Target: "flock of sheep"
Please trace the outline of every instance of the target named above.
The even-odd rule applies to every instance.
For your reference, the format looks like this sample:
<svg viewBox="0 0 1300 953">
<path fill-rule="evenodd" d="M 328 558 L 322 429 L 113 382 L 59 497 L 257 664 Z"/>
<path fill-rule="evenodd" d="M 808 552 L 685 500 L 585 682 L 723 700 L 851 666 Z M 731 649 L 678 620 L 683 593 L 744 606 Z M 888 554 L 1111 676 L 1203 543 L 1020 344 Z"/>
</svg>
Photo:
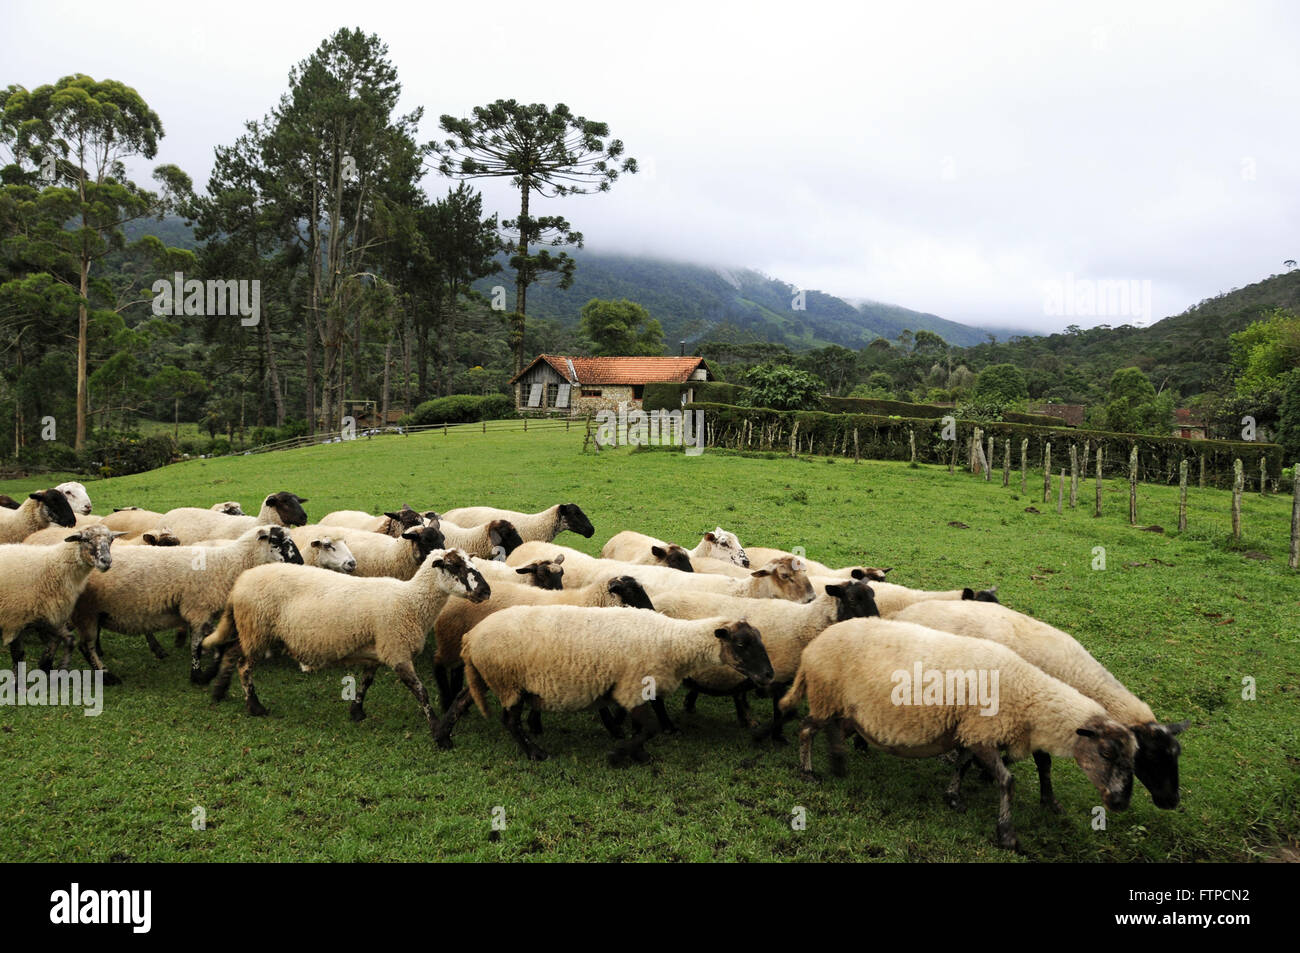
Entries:
<svg viewBox="0 0 1300 953">
<path fill-rule="evenodd" d="M 471 703 L 487 716 L 489 692 L 499 700 L 504 726 L 528 759 L 543 759 L 541 712 L 595 708 L 615 743 L 608 760 L 616 765 L 649 760 L 644 744 L 659 731 L 676 731 L 664 700 L 683 687 L 688 713 L 700 694 L 731 697 L 739 723 L 757 739 L 784 744 L 783 725 L 806 699 L 808 711 L 799 731 L 800 769 L 811 776 L 813 736 L 826 732 L 833 774 L 846 773 L 844 738 L 905 757 L 956 756 L 948 802 L 961 810 L 961 779 L 973 762 L 1000 786 L 997 843 L 1013 850 L 1011 760 L 1034 756 L 1043 804 L 1059 811 L 1050 780 L 1050 757 L 1074 759 L 1112 810 L 1127 807 L 1135 774 L 1162 809 L 1178 805 L 1179 724 L 1164 724 L 1066 632 L 1000 604 L 992 590 L 917 590 L 885 581 L 888 568 L 827 566 L 782 550 L 743 548 L 735 535 L 717 527 L 691 549 L 626 530 L 610 538 L 598 559 L 552 542 L 561 532 L 595 535 L 580 507 L 563 503 L 532 515 L 477 506 L 439 513 L 406 507 L 380 515 L 339 510 L 310 525 L 300 497 L 284 491 L 268 495 L 257 516 L 244 515 L 236 502 L 155 512 L 134 508 L 94 517 L 84 486 L 71 482 L 0 505 L 0 634 L 16 665 L 23 659 L 22 632 L 33 628 L 46 640 L 41 665 L 66 667 L 74 644 L 111 685 L 100 642 L 101 630 L 144 637 L 155 656 L 165 656 L 155 634 L 174 628 L 191 652 L 191 679 L 222 699 L 237 671 L 249 715 L 265 715 L 252 678 L 257 663 L 279 651 L 309 670 L 352 665 L 363 673 L 350 717 L 364 719 L 364 698 L 380 666 L 390 667 L 415 696 L 438 748 L 452 748 L 452 730 Z M 431 632 L 441 712 L 437 715 L 415 666 Z M 749 709 L 750 693 L 771 698 L 771 719 L 758 720 Z M 995 698 L 985 697 L 990 672 Z"/>
</svg>

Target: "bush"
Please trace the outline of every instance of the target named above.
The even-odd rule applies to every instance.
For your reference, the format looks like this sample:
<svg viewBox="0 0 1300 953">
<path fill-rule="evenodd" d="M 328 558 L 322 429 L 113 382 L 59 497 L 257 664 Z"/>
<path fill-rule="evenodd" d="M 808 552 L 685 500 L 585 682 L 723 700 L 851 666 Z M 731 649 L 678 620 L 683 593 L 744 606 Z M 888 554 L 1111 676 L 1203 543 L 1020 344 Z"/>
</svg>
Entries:
<svg viewBox="0 0 1300 953">
<path fill-rule="evenodd" d="M 502 394 L 475 395 L 463 394 L 432 399 L 421 404 L 410 414 L 403 416 L 399 422 L 400 426 L 420 426 L 476 422 L 481 420 L 498 419 L 512 415 L 515 409 L 512 398 Z"/>
<path fill-rule="evenodd" d="M 952 408 L 928 404 L 919 404 L 889 399 L 823 397 L 822 404 L 826 410 L 836 413 L 848 413 L 935 419 L 955 413 Z"/>
<path fill-rule="evenodd" d="M 820 378 L 792 367 L 768 363 L 751 369 L 746 376 L 748 389 L 743 398 L 746 405 L 784 410 L 794 410 L 820 407 L 820 395 L 825 389 L 825 384 Z"/>
<path fill-rule="evenodd" d="M 715 381 L 703 382 L 698 381 L 682 383 L 651 383 L 646 385 L 643 392 L 642 409 L 646 411 L 657 410 L 681 410 L 681 396 L 689 390 L 694 389 L 695 401 L 726 404 L 735 404 L 742 400 L 746 389 L 736 384 Z"/>
<path fill-rule="evenodd" d="M 134 434 L 98 434 L 93 437 L 89 446 L 81 455 L 81 469 L 86 472 L 93 472 L 105 477 L 118 476 L 142 472 L 160 467 L 172 462 L 176 454 L 176 449 L 171 436 L 163 434 L 145 437 Z"/>
</svg>

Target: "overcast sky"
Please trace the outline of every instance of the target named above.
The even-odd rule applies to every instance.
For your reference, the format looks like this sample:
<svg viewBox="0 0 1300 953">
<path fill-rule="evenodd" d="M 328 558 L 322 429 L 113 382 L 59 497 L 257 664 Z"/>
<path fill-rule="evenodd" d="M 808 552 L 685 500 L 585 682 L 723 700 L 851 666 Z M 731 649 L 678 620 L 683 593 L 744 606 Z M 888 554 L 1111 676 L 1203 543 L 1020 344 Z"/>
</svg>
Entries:
<svg viewBox="0 0 1300 953">
<path fill-rule="evenodd" d="M 1150 321 L 1179 311 L 1205 297 L 1283 270 L 1282 260 L 1300 257 L 1300 56 L 1300 4 L 1171 2 L 1056 4 L 665 3 L 561 5 L 346 2 L 166 4 L 6 0 L 0 37 L 1 83 L 33 87 L 77 71 L 127 82 L 159 113 L 167 133 L 156 161 L 176 163 L 205 184 L 215 146 L 237 138 L 244 120 L 264 115 L 286 88 L 288 70 L 340 26 L 358 26 L 383 37 L 404 86 L 403 110 L 424 106 L 424 139 L 436 137 L 438 117 L 501 98 L 568 104 L 575 112 L 607 122 L 644 169 L 606 194 L 558 201 L 552 207 L 585 233 L 589 249 L 643 252 L 709 264 L 752 267 L 805 288 L 896 303 L 963 322 L 1047 331 L 1076 324 L 1143 322 L 1150 288 Z M 1051 297 L 1070 283 L 1085 310 L 1090 281 L 1139 281 L 1125 314 L 1063 315 Z M 488 184 L 485 202 L 491 210 L 518 211 L 507 191 Z M 449 184 L 431 172 L 424 187 L 436 195 Z"/>
</svg>

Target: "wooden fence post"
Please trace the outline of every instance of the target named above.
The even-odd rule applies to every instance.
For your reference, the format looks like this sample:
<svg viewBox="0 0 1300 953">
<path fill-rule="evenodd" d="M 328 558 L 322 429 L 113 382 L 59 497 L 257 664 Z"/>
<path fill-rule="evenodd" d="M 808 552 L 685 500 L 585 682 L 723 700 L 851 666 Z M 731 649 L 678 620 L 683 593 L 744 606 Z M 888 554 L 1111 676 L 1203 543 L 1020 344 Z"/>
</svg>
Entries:
<svg viewBox="0 0 1300 953">
<path fill-rule="evenodd" d="M 1206 476 L 1205 455 L 1202 451 L 1199 458 L 1199 488 L 1203 489 L 1206 485 Z"/>
<path fill-rule="evenodd" d="M 528 417 L 525 415 L 523 419 L 523 432 L 527 432 Z"/>
<path fill-rule="evenodd" d="M 486 435 L 486 421 L 485 419 L 482 423 L 482 433 Z"/>
<path fill-rule="evenodd" d="M 1028 438 L 1022 438 L 1020 464 L 1020 491 L 1022 496 L 1027 494 L 1026 482 L 1027 466 L 1027 451 L 1029 442 Z"/>
<path fill-rule="evenodd" d="M 1131 448 L 1129 467 L 1130 496 L 1129 503 L 1129 517 L 1131 525 L 1136 525 L 1138 516 L 1137 505 L 1138 459 L 1138 451 L 1136 445 Z"/>
<path fill-rule="evenodd" d="M 1261 456 L 1259 461 L 1260 477 L 1259 492 L 1261 496 L 1267 496 L 1267 457 Z"/>
<path fill-rule="evenodd" d="M 909 428 L 910 462 L 911 467 L 917 467 L 916 442 L 914 429 Z M 856 455 L 856 440 L 855 442 L 855 457 Z M 856 437 L 856 429 L 855 434 Z"/>
<path fill-rule="evenodd" d="M 1103 455 L 1103 450 L 1101 444 L 1099 444 L 1095 460 L 1096 475 L 1095 506 L 1094 517 L 1100 517 L 1102 512 L 1102 503 L 1103 487 L 1102 483 Z"/>
<path fill-rule="evenodd" d="M 1234 474 L 1232 504 L 1232 534 L 1235 540 L 1241 538 L 1241 503 L 1244 480 L 1243 462 L 1238 458 L 1234 462 Z"/>
<path fill-rule="evenodd" d="M 952 476 L 955 472 L 955 463 L 957 456 L 957 451 L 958 441 L 955 431 L 954 433 L 949 464 L 949 472 Z"/>
<path fill-rule="evenodd" d="M 1090 440 L 1085 440 L 1085 444 L 1081 468 L 1081 473 L 1084 474 L 1085 478 L 1088 471 L 1090 452 Z"/>
<path fill-rule="evenodd" d="M 1186 531 L 1187 523 L 1186 513 L 1187 501 L 1188 461 L 1184 458 L 1180 463 L 1179 471 L 1180 475 L 1178 530 L 1182 532 Z"/>
<path fill-rule="evenodd" d="M 995 460 L 995 437 L 990 434 L 988 438 L 987 461 L 989 468 L 991 468 L 991 463 L 994 458 Z M 986 468 L 986 483 L 990 476 Z"/>
<path fill-rule="evenodd" d="M 978 457 L 977 449 L 981 442 L 981 431 L 979 427 L 975 427 L 972 432 L 968 446 L 968 468 L 973 474 L 977 474 Z"/>
<path fill-rule="evenodd" d="M 1043 460 L 1044 472 L 1043 497 L 1043 502 L 1047 504 L 1050 500 L 1050 483 L 1051 461 L 1051 441 L 1045 443 Z"/>
<path fill-rule="evenodd" d="M 1072 443 L 1070 449 L 1070 506 L 1072 509 L 1077 507 L 1078 488 L 1078 461 L 1077 446 Z"/>
<path fill-rule="evenodd" d="M 1293 504 L 1291 526 L 1289 566 L 1293 569 L 1300 569 L 1300 460 L 1293 465 Z"/>
<path fill-rule="evenodd" d="M 854 460 L 855 464 L 859 462 L 860 458 L 859 445 L 859 436 L 858 429 L 854 427 L 853 432 Z"/>
<path fill-rule="evenodd" d="M 799 426 L 799 421 L 796 420 L 790 436 L 790 456 L 793 457 L 797 456 L 797 434 Z"/>
<path fill-rule="evenodd" d="M 982 439 L 975 444 L 978 459 L 978 463 L 982 470 L 984 476 L 984 480 L 988 483 L 990 466 L 985 454 Z"/>
<path fill-rule="evenodd" d="M 1063 507 L 1065 480 L 1066 472 L 1063 466 L 1060 471 L 1060 477 L 1058 485 L 1058 515 L 1063 514 Z"/>
<path fill-rule="evenodd" d="M 1005 446 L 1002 485 L 1002 487 L 1009 487 L 1009 480 L 1011 460 L 1011 442 L 1009 436 L 1005 442 Z"/>
</svg>

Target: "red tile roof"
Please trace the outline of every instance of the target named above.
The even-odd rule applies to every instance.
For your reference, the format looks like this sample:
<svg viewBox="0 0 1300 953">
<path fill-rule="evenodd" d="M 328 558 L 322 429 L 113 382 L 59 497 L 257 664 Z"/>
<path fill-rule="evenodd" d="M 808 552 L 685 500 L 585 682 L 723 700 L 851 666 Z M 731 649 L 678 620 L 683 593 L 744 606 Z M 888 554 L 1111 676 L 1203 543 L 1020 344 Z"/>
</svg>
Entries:
<svg viewBox="0 0 1300 953">
<path fill-rule="evenodd" d="M 1200 426 L 1204 424 L 1203 416 L 1191 409 L 1187 408 L 1178 408 L 1174 410 L 1174 420 L 1176 424 L 1187 426 L 1191 425 Z"/>
<path fill-rule="evenodd" d="M 518 375 L 511 379 L 512 384 L 529 371 L 540 361 L 544 361 L 566 380 L 581 385 L 635 385 L 664 382 L 686 382 L 701 365 L 709 373 L 709 368 L 703 358 L 697 356 L 675 357 L 573 357 L 541 354 Z M 576 381 L 568 368 L 571 363 Z"/>
</svg>

